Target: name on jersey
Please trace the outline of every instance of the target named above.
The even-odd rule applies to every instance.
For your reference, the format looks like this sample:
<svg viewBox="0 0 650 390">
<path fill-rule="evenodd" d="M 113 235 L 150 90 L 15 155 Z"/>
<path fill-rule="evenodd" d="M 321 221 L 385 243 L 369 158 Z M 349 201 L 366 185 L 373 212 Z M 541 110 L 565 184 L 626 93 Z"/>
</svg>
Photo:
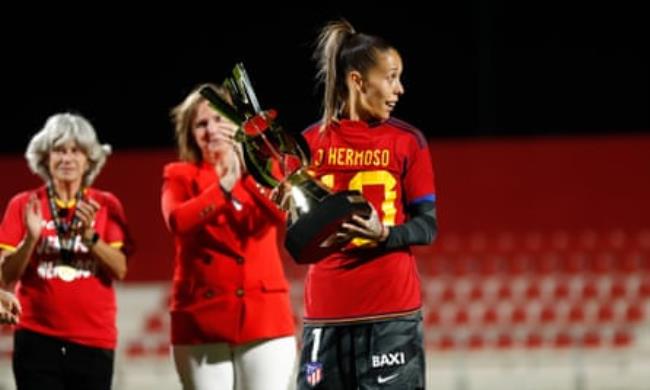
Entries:
<svg viewBox="0 0 650 390">
<path fill-rule="evenodd" d="M 389 367 L 403 365 L 405 364 L 405 356 L 404 352 L 397 352 L 393 353 L 389 353 L 376 355 L 372 355 L 372 360 L 371 358 L 373 368 L 379 368 L 387 366 Z"/>
<path fill-rule="evenodd" d="M 339 166 L 366 166 L 385 167 L 389 166 L 391 154 L 389 149 L 369 149 L 361 150 L 342 147 L 329 147 L 326 152 L 322 149 L 317 150 L 315 162 L 321 163 L 325 160 L 328 165 Z"/>
</svg>

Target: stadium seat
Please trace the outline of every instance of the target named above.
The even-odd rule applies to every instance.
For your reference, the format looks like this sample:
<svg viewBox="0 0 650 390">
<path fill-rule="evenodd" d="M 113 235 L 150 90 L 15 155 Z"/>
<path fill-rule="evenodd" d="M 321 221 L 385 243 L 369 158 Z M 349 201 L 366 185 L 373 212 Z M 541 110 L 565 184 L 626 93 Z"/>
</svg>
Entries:
<svg viewBox="0 0 650 390">
<path fill-rule="evenodd" d="M 582 273 L 586 268 L 586 263 L 587 259 L 585 254 L 582 252 L 573 252 L 565 257 L 561 268 L 565 273 L 573 275 Z"/>
<path fill-rule="evenodd" d="M 526 307 L 524 306 L 517 306 L 512 310 L 511 317 L 511 322 L 514 324 L 518 324 L 526 322 L 528 317 Z"/>
<path fill-rule="evenodd" d="M 643 256 L 640 251 L 636 250 L 631 250 L 622 255 L 620 262 L 618 264 L 618 271 L 628 274 L 634 273 L 642 270 Z"/>
<path fill-rule="evenodd" d="M 559 279 L 556 283 L 554 289 L 554 293 L 553 295 L 555 299 L 566 299 L 568 298 L 570 293 L 570 289 L 568 283 L 566 279 Z"/>
<path fill-rule="evenodd" d="M 460 325 L 467 324 L 469 321 L 469 315 L 466 309 L 462 308 L 458 308 L 454 316 L 454 320 L 455 324 Z"/>
<path fill-rule="evenodd" d="M 467 343 L 469 348 L 472 349 L 476 350 L 477 349 L 481 349 L 485 347 L 485 341 L 483 335 L 480 333 L 473 333 L 469 338 L 468 343 Z"/>
<path fill-rule="evenodd" d="M 585 347 L 589 347 L 591 348 L 600 346 L 602 341 L 601 336 L 596 330 L 588 330 L 583 334 L 582 341 L 582 345 Z"/>
<path fill-rule="evenodd" d="M 144 346 L 141 342 L 137 341 L 132 341 L 134 342 L 129 343 L 126 349 L 126 352 L 129 357 L 140 357 L 145 355 L 145 350 Z"/>
<path fill-rule="evenodd" d="M 596 282 L 594 279 L 587 279 L 584 284 L 583 287 L 582 295 L 583 299 L 593 299 L 597 297 L 599 292 L 598 289 Z"/>
<path fill-rule="evenodd" d="M 154 313 L 149 315 L 146 321 L 145 328 L 146 332 L 151 333 L 155 333 L 166 332 L 164 325 L 163 316 L 168 315 L 165 313 Z"/>
<path fill-rule="evenodd" d="M 612 342 L 614 347 L 626 347 L 632 344 L 632 336 L 629 331 L 625 330 L 617 330 L 614 334 Z"/>
<path fill-rule="evenodd" d="M 503 281 L 501 285 L 499 286 L 497 295 L 499 300 L 505 300 L 511 298 L 512 294 L 511 287 L 508 283 L 507 281 Z"/>
<path fill-rule="evenodd" d="M 570 308 L 568 316 L 568 321 L 571 323 L 579 323 L 584 321 L 585 319 L 585 315 L 582 303 L 577 303 L 570 307 Z"/>
<path fill-rule="evenodd" d="M 597 254 L 593 257 L 590 269 L 593 273 L 601 275 L 605 275 L 611 272 L 613 268 L 614 260 L 614 256 L 609 252 L 602 252 Z"/>
<path fill-rule="evenodd" d="M 492 307 L 489 307 L 484 310 L 482 317 L 482 322 L 485 324 L 493 324 L 497 322 L 498 320 L 498 316 L 496 308 Z"/>
<path fill-rule="evenodd" d="M 556 333 L 554 340 L 554 346 L 558 348 L 566 348 L 572 346 L 573 342 L 573 339 L 570 334 L 566 331 L 560 331 Z"/>
<path fill-rule="evenodd" d="M 527 288 L 526 289 L 526 298 L 530 300 L 539 298 L 541 294 L 540 289 L 539 282 L 536 280 L 531 280 Z"/>
<path fill-rule="evenodd" d="M 627 294 L 627 287 L 624 279 L 619 278 L 613 281 L 610 288 L 610 292 L 609 295 L 611 299 L 613 299 L 624 298 Z"/>
<path fill-rule="evenodd" d="M 650 275 L 646 275 L 641 281 L 639 288 L 638 295 L 642 298 L 649 298 L 650 296 Z"/>
<path fill-rule="evenodd" d="M 170 343 L 167 341 L 161 341 L 161 342 L 157 344 L 155 350 L 155 354 L 158 356 L 165 357 L 170 355 Z"/>
<path fill-rule="evenodd" d="M 556 308 L 554 305 L 550 304 L 543 307 L 540 313 L 540 316 L 539 321 L 543 323 L 550 323 L 554 322 L 557 316 L 556 312 Z"/>
<path fill-rule="evenodd" d="M 496 344 L 498 348 L 510 348 L 513 346 L 514 342 L 512 336 L 508 333 L 502 333 L 498 335 L 497 340 L 497 344 Z"/>
<path fill-rule="evenodd" d="M 644 314 L 641 305 L 638 303 L 631 303 L 627 308 L 625 314 L 625 321 L 632 323 L 636 323 L 642 321 L 644 318 Z"/>
<path fill-rule="evenodd" d="M 483 288 L 479 280 L 477 282 L 473 284 L 470 290 L 469 295 L 470 300 L 475 301 L 481 300 L 484 296 L 484 293 Z"/>
<path fill-rule="evenodd" d="M 430 309 L 427 315 L 425 320 L 425 324 L 428 326 L 435 326 L 439 324 L 440 324 L 440 313 L 435 309 Z"/>
<path fill-rule="evenodd" d="M 612 322 L 614 318 L 614 311 L 611 305 L 611 303 L 607 302 L 603 303 L 602 303 L 598 310 L 597 317 L 598 322 L 603 323 L 605 323 Z"/>
<path fill-rule="evenodd" d="M 452 349 L 456 347 L 456 341 L 453 336 L 449 335 L 442 335 L 438 341 L 437 346 L 437 347 L 442 350 L 447 350 Z"/>
<path fill-rule="evenodd" d="M 526 336 L 525 345 L 528 348 L 538 348 L 542 346 L 543 342 L 543 338 L 540 333 L 536 332 L 531 332 Z"/>
</svg>

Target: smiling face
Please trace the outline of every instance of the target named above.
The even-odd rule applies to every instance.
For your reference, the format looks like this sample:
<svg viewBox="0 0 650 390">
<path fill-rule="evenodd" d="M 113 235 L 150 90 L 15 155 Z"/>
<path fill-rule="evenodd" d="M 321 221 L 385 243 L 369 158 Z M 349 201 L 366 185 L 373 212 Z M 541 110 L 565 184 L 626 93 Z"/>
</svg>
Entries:
<svg viewBox="0 0 650 390">
<path fill-rule="evenodd" d="M 369 69 L 365 75 L 352 71 L 349 78 L 350 93 L 349 106 L 350 119 L 357 120 L 371 121 L 378 120 L 382 121 L 389 118 L 400 97 L 405 91 L 400 79 L 403 69 L 402 61 L 398 52 L 392 48 L 383 52 L 377 53 L 377 60 L 375 66 Z"/>
<path fill-rule="evenodd" d="M 207 101 L 204 100 L 197 105 L 196 113 L 191 125 L 192 133 L 195 141 L 201 152 L 203 160 L 212 163 L 219 157 L 232 150 L 232 143 L 228 140 L 237 128 L 235 124 L 218 113 L 211 107 Z"/>
<path fill-rule="evenodd" d="M 89 162 L 85 151 L 78 146 L 75 140 L 70 139 L 68 141 L 59 143 L 52 147 L 49 153 L 48 160 L 48 168 L 51 177 L 55 182 L 73 184 L 81 184 L 84 175 L 87 171 L 89 167 Z"/>
</svg>

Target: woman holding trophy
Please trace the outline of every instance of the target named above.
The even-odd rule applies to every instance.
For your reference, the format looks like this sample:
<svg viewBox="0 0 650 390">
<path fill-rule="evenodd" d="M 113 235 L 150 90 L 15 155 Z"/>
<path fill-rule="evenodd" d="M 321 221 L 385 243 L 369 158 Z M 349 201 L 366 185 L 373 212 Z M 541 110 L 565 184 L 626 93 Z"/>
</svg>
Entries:
<svg viewBox="0 0 650 390">
<path fill-rule="evenodd" d="M 292 384 L 296 355 L 295 329 L 288 291 L 288 284 L 283 271 L 277 241 L 285 223 L 283 216 L 260 190 L 258 185 L 248 174 L 242 161 L 240 146 L 232 140 L 238 126 L 213 109 L 200 93 L 206 86 L 232 105 L 232 99 L 228 90 L 220 86 L 204 84 L 190 93 L 172 112 L 181 162 L 169 163 L 164 169 L 162 196 L 162 212 L 167 225 L 175 238 L 176 254 L 171 307 L 172 347 L 176 368 L 184 389 L 286 389 Z"/>
<path fill-rule="evenodd" d="M 368 218 L 355 214 L 350 221 L 343 223 L 335 237 L 335 243 L 348 243 L 342 248 L 310 266 L 305 284 L 305 322 L 298 380 L 299 389 L 346 389 L 369 388 L 424 389 L 424 360 L 420 281 L 410 246 L 430 244 L 436 233 L 435 194 L 433 170 L 426 140 L 418 130 L 390 116 L 404 90 L 401 83 L 402 61 L 397 50 L 381 38 L 356 32 L 347 21 L 336 21 L 325 26 L 320 34 L 316 55 L 320 64 L 319 75 L 324 84 L 323 119 L 303 132 L 313 156 L 312 169 L 315 177 L 335 192 L 353 190 L 360 191 L 372 207 Z"/>
</svg>

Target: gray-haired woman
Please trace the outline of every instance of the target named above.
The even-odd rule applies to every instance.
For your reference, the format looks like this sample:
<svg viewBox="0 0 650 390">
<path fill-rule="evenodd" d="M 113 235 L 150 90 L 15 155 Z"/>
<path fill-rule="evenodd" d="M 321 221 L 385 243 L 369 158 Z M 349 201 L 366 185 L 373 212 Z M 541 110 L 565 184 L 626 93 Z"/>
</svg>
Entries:
<svg viewBox="0 0 650 390">
<path fill-rule="evenodd" d="M 10 200 L 0 227 L 0 273 L 3 285 L 10 286 L 17 282 L 16 289 L 22 312 L 15 331 L 13 366 L 18 389 L 111 389 L 116 331 L 115 321 L 116 305 L 112 279 L 124 279 L 127 269 L 125 246 L 128 237 L 122 204 L 113 194 L 89 187 L 105 163 L 110 147 L 99 143 L 92 125 L 83 117 L 75 114 L 63 113 L 51 116 L 30 142 L 25 155 L 30 169 L 44 180 L 46 184 L 36 189 L 19 193 Z"/>
</svg>

